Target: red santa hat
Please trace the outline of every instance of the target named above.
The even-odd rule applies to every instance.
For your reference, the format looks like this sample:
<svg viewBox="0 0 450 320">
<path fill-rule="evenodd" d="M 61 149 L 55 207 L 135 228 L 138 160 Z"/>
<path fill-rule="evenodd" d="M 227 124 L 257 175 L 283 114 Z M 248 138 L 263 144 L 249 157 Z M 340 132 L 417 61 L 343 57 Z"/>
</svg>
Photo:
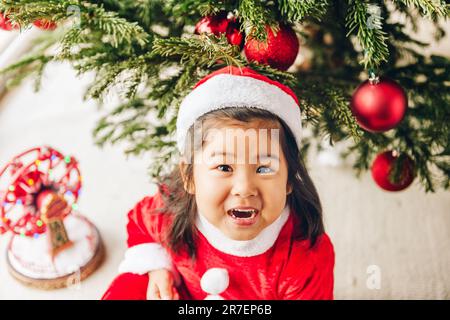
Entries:
<svg viewBox="0 0 450 320">
<path fill-rule="evenodd" d="M 189 129 L 199 117 L 211 111 L 228 107 L 240 107 L 249 108 L 251 107 L 266 110 L 278 116 L 284 121 L 294 134 L 298 146 L 300 149 L 301 137 L 301 115 L 297 97 L 291 89 L 280 83 L 260 74 L 249 68 L 240 68 L 231 66 L 227 66 L 210 74 L 198 82 L 190 93 L 185 97 L 180 106 L 177 119 L 177 133 L 176 131 L 177 144 L 180 154 L 184 152 L 186 136 Z"/>
</svg>

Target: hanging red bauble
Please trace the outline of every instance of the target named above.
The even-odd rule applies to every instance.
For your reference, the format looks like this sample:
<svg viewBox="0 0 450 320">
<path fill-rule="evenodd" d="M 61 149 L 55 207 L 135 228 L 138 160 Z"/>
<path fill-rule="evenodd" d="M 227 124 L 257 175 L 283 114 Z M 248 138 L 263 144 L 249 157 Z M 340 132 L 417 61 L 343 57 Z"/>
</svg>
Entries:
<svg viewBox="0 0 450 320">
<path fill-rule="evenodd" d="M 267 64 L 274 68 L 277 68 L 281 70 L 287 70 L 292 65 L 296 58 L 299 50 L 299 42 L 295 32 L 290 26 L 280 25 L 280 29 L 274 34 L 270 27 L 271 26 L 266 26 L 267 34 L 267 43 L 259 41 L 255 39 L 248 39 L 245 44 L 244 48 L 246 57 L 250 61 L 255 61 L 262 64 Z"/>
<path fill-rule="evenodd" d="M 415 176 L 414 171 L 414 164 L 412 160 L 407 156 L 401 160 L 399 158 L 397 153 L 393 151 L 387 151 L 377 155 L 373 163 L 371 170 L 374 181 L 383 189 L 389 191 L 398 191 L 406 189 L 413 181 Z M 395 161 L 402 161 L 401 167 L 402 165 L 399 181 L 396 183 L 391 180 L 391 174 L 394 167 Z"/>
<path fill-rule="evenodd" d="M 196 24 L 195 29 L 195 33 L 198 34 L 206 33 L 207 34 L 213 34 L 216 36 L 220 36 L 221 34 L 225 34 L 229 43 L 235 45 L 242 47 L 244 38 L 243 34 L 240 31 L 240 26 L 235 18 L 227 19 L 227 12 L 222 12 L 216 15 L 205 16 Z"/>
<path fill-rule="evenodd" d="M 40 20 L 36 20 L 33 24 L 37 27 L 44 30 L 52 30 L 56 29 L 57 25 L 56 23 L 50 20 L 44 19 L 38 19 Z"/>
<path fill-rule="evenodd" d="M 0 11 L 0 29 L 2 29 L 8 31 L 15 29 L 17 29 L 20 27 L 17 25 L 13 25 L 8 17 L 5 17 Z"/>
<path fill-rule="evenodd" d="M 198 34 L 204 33 L 211 34 L 218 36 L 222 33 L 226 33 L 229 21 L 227 18 L 227 12 L 222 12 L 216 15 L 211 15 L 203 17 L 195 26 L 195 33 Z"/>
<path fill-rule="evenodd" d="M 372 132 L 381 132 L 386 131 L 395 127 L 403 120 L 407 107 L 407 97 L 402 87 L 392 80 L 383 77 L 379 79 L 369 80 L 362 83 L 356 90 L 353 95 L 351 102 L 351 110 L 359 125 L 366 130 Z"/>
<path fill-rule="evenodd" d="M 234 19 L 230 19 L 227 27 L 226 34 L 227 39 L 230 44 L 238 46 L 242 49 L 244 42 L 244 36 L 242 32 L 240 30 L 240 25 L 237 20 L 233 18 Z"/>
</svg>

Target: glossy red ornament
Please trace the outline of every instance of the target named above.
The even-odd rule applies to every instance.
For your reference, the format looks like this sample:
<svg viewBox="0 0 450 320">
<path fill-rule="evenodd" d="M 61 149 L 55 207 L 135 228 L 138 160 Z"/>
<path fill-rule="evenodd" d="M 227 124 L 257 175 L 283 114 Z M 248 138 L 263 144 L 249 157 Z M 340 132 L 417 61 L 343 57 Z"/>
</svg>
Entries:
<svg viewBox="0 0 450 320">
<path fill-rule="evenodd" d="M 200 34 L 204 33 L 211 34 L 218 36 L 225 34 L 227 39 L 230 44 L 235 45 L 242 47 L 244 40 L 244 35 L 240 31 L 240 26 L 238 22 L 235 18 L 227 19 L 227 12 L 222 12 L 216 15 L 205 16 L 196 24 L 195 29 L 195 34 Z"/>
<path fill-rule="evenodd" d="M 267 64 L 274 68 L 282 70 L 287 70 L 294 62 L 297 56 L 299 49 L 299 42 L 295 32 L 290 26 L 280 25 L 280 29 L 274 34 L 269 26 L 266 26 L 267 34 L 267 43 L 259 41 L 255 39 L 248 39 L 245 44 L 244 51 L 246 56 L 249 61 L 255 61 L 261 64 Z"/>
<path fill-rule="evenodd" d="M 56 23 L 50 20 L 44 19 L 38 19 L 40 20 L 36 20 L 33 24 L 37 27 L 44 30 L 52 30 L 56 29 L 57 25 Z"/>
<path fill-rule="evenodd" d="M 414 171 L 414 163 L 409 157 L 403 158 L 402 169 L 399 181 L 395 183 L 391 181 L 390 176 L 394 166 L 395 161 L 399 160 L 398 156 L 395 152 L 391 151 L 387 151 L 380 154 L 378 154 L 373 163 L 371 168 L 372 176 L 377 185 L 383 189 L 389 191 L 400 191 L 406 189 L 413 181 L 415 176 Z"/>
<path fill-rule="evenodd" d="M 359 125 L 366 130 L 372 132 L 381 132 L 389 130 L 395 127 L 401 122 L 405 115 L 407 107 L 407 97 L 402 87 L 392 80 L 383 77 L 378 80 L 367 80 L 358 87 L 354 93 L 351 102 L 351 110 Z"/>
<path fill-rule="evenodd" d="M 5 17 L 0 11 L 0 29 L 2 29 L 8 31 L 15 29 L 17 29 L 20 27 L 17 25 L 13 25 L 8 17 Z"/>
<path fill-rule="evenodd" d="M 227 18 L 227 12 L 222 12 L 216 15 L 211 15 L 203 17 L 195 26 L 195 33 L 198 34 L 204 33 L 211 34 L 218 36 L 222 33 L 226 33 L 229 22 Z"/>
<path fill-rule="evenodd" d="M 236 19 L 230 19 L 227 27 L 226 34 L 227 39 L 230 44 L 238 46 L 242 48 L 244 44 L 244 35 L 240 30 L 240 25 Z"/>
</svg>

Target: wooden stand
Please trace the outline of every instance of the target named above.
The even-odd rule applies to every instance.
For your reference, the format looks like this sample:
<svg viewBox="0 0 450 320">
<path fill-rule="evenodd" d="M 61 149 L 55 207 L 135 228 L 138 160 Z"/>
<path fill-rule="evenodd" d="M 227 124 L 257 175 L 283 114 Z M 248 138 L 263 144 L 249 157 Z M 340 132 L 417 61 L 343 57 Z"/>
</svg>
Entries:
<svg viewBox="0 0 450 320">
<path fill-rule="evenodd" d="M 43 234 L 40 239 L 35 239 L 16 235 L 12 237 L 7 252 L 7 263 L 9 271 L 13 277 L 25 285 L 46 290 L 56 289 L 75 285 L 86 278 L 100 266 L 105 256 L 105 249 L 100 235 L 96 227 L 84 217 L 80 215 L 71 214 L 64 219 L 67 235 L 71 238 L 72 245 L 59 253 L 55 256 L 48 249 L 49 233 Z"/>
</svg>

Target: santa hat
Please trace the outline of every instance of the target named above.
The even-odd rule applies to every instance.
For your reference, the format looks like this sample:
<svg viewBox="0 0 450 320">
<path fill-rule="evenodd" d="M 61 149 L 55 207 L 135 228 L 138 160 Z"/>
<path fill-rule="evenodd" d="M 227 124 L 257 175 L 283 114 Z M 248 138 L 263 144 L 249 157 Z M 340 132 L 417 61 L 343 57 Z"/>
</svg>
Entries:
<svg viewBox="0 0 450 320">
<path fill-rule="evenodd" d="M 189 129 L 199 117 L 213 110 L 231 107 L 257 108 L 269 111 L 282 119 L 294 134 L 297 145 L 300 149 L 301 137 L 301 116 L 297 98 L 294 92 L 286 86 L 278 82 L 268 78 L 247 67 L 243 68 L 228 66 L 210 74 L 198 82 L 190 93 L 185 97 L 180 106 L 177 119 L 176 130 L 177 146 L 181 154 L 184 151 L 186 136 Z"/>
</svg>

